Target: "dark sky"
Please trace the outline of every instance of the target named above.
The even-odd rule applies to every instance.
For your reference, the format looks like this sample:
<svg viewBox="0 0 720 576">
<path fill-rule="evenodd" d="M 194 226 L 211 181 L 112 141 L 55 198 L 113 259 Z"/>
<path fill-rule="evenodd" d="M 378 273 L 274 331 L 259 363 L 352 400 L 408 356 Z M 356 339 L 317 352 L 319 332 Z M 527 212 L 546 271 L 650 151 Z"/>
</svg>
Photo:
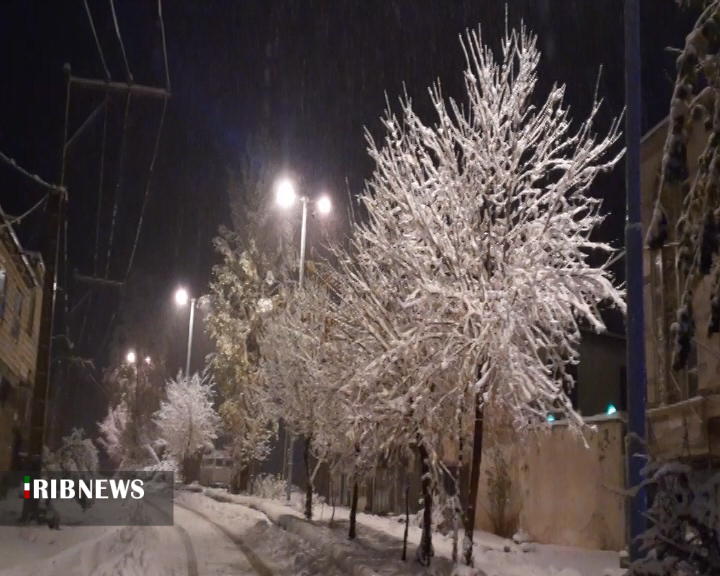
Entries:
<svg viewBox="0 0 720 576">
<path fill-rule="evenodd" d="M 474 0 L 164 0 L 164 10 L 172 90 L 151 194 L 125 299 L 117 317 L 125 332 L 108 339 L 118 351 L 132 344 L 166 356 L 170 365 L 180 364 L 187 319 L 171 309 L 170 296 L 175 285 L 187 282 L 197 293 L 205 288 L 213 262 L 211 241 L 220 223 L 229 223 L 226 193 L 228 171 L 237 167 L 247 140 L 264 128 L 282 151 L 280 161 L 304 178 L 309 190 L 330 189 L 337 204 L 345 199 L 345 178 L 356 193 L 372 168 L 365 152 L 364 125 L 377 135 L 386 93 L 394 102 L 405 84 L 421 110 L 428 107 L 427 86 L 440 77 L 446 95 L 461 98 L 463 57 L 457 35 L 481 23 L 485 40 L 496 46 L 505 24 L 503 2 Z M 64 104 L 63 63 L 70 63 L 75 76 L 102 78 L 102 69 L 82 0 L 5 0 L 0 7 L 0 71 L 3 82 L 0 111 L 0 149 L 47 180 L 58 180 Z M 623 3 L 619 0 L 510 0 L 510 23 L 523 19 L 539 35 L 542 58 L 539 91 L 542 95 L 554 81 L 568 84 L 567 101 L 578 115 L 589 111 L 598 73 L 603 66 L 600 91 L 606 102 L 601 129 L 623 109 Z M 131 100 L 122 168 L 119 161 L 124 95 L 116 95 L 109 101 L 100 242 L 97 248 L 98 273 L 117 280 L 124 277 L 140 213 L 154 137 L 161 109 L 159 101 Z M 76 306 L 86 289 L 72 281 L 72 271 L 94 273 L 96 246 L 95 237 L 103 113 L 68 152 L 67 182 L 70 194 L 68 259 L 70 306 Z M 681 45 L 691 19 L 670 0 L 643 1 L 643 78 L 644 126 L 647 130 L 665 116 L 672 82 L 674 57 L 663 48 Z M 163 54 L 155 0 L 115 0 L 132 74 L 138 83 L 161 86 L 164 82 Z M 118 310 L 118 295 L 109 291 L 88 296 L 70 317 L 70 330 L 78 354 L 106 361 L 112 345 L 101 346 L 112 314 Z M 113 79 L 125 80 L 124 67 L 107 0 L 88 0 Z M 0 201 L 8 213 L 18 214 L 42 197 L 42 191 L 0 164 Z M 597 186 L 612 216 L 604 233 L 621 244 L 624 200 L 621 170 Z M 78 91 L 71 98 L 70 129 L 71 134 L 104 95 Z M 21 233 L 29 248 L 39 248 L 43 222 L 41 213 L 23 224 Z M 113 195 L 119 197 L 112 255 L 106 265 Z"/>
</svg>

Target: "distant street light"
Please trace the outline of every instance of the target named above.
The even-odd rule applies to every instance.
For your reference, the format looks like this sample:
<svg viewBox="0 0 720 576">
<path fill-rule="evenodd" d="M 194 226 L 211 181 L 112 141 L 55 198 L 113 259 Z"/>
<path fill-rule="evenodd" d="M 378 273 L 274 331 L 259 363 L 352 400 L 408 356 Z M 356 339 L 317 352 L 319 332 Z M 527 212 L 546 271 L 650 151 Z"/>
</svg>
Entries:
<svg viewBox="0 0 720 576">
<path fill-rule="evenodd" d="M 191 353 L 193 332 L 194 314 L 196 302 L 196 298 L 190 298 L 187 290 L 183 288 L 179 288 L 175 293 L 175 301 L 178 306 L 183 307 L 188 304 L 188 299 L 190 299 L 190 316 L 189 325 L 188 344 L 185 375 L 189 378 L 190 372 Z"/>
<path fill-rule="evenodd" d="M 317 205 L 318 210 L 321 214 L 326 215 L 330 213 L 332 208 L 331 201 L 327 196 L 323 196 L 318 200 Z"/>
<path fill-rule="evenodd" d="M 300 253 L 299 287 L 302 291 L 304 284 L 305 253 L 307 222 L 307 206 L 309 200 L 307 196 L 299 196 L 302 206 L 301 242 Z M 276 198 L 278 205 L 284 208 L 290 208 L 298 197 L 295 188 L 291 180 L 283 179 L 276 185 Z M 288 444 L 287 457 L 287 472 L 288 476 L 287 481 L 286 496 L 288 501 L 290 501 L 293 469 L 293 456 L 294 437 L 291 436 Z M 330 199 L 326 196 L 322 196 L 317 202 L 317 211 L 322 215 L 326 215 L 330 213 L 332 209 Z"/>
<path fill-rule="evenodd" d="M 295 188 L 290 180 L 284 179 L 277 185 L 276 198 L 279 205 L 284 208 L 289 208 L 294 204 L 296 197 Z"/>
<path fill-rule="evenodd" d="M 136 361 L 136 356 L 135 352 L 131 350 L 127 353 L 126 358 L 127 362 L 133 365 Z"/>
<path fill-rule="evenodd" d="M 149 365 L 150 363 L 151 365 L 151 358 L 152 357 L 149 356 L 145 357 L 145 363 Z"/>
</svg>

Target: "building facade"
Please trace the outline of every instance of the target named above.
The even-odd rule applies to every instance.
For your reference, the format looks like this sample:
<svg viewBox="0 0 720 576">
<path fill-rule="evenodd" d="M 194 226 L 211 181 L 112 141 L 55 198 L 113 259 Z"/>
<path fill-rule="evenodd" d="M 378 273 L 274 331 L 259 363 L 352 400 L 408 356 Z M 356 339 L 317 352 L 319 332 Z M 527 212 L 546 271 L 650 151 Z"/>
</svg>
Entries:
<svg viewBox="0 0 720 576">
<path fill-rule="evenodd" d="M 710 292 L 712 279 L 708 276 L 693 288 L 693 307 L 697 325 L 688 370 L 675 371 L 671 368 L 673 344 L 672 327 L 675 323 L 680 291 L 679 280 L 675 271 L 676 250 L 672 224 L 667 243 L 660 249 L 653 251 L 646 248 L 644 256 L 644 286 L 649 448 L 659 458 L 678 458 L 697 463 L 704 467 L 717 463 L 720 453 L 720 336 L 707 337 L 707 321 L 710 317 Z M 659 188 L 663 152 L 668 126 L 667 120 L 648 133 L 643 142 L 641 159 L 642 163 L 642 216 L 644 232 L 648 230 Z M 687 154 L 691 181 L 696 173 L 699 159 L 707 143 L 708 135 L 701 122 L 697 122 L 687 148 Z M 670 223 L 676 222 L 682 203 L 679 193 L 665 209 Z"/>
<path fill-rule="evenodd" d="M 24 251 L 7 218 L 0 209 L 0 472 L 10 470 L 15 464 L 23 433 L 27 428 L 38 349 L 39 324 L 42 301 L 42 279 L 44 272 L 44 265 L 39 255 Z"/>
</svg>

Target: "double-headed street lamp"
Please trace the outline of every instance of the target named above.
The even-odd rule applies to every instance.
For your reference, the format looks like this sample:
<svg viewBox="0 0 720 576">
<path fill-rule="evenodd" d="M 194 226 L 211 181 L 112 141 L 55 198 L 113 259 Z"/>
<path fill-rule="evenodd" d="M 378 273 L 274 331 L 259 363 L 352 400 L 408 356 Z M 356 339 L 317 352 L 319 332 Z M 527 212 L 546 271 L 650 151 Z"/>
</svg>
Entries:
<svg viewBox="0 0 720 576">
<path fill-rule="evenodd" d="M 288 179 L 284 179 L 279 182 L 276 189 L 276 199 L 279 206 L 283 208 L 291 208 L 298 198 L 302 204 L 301 244 L 300 251 L 299 282 L 299 286 L 302 291 L 304 284 L 305 252 L 307 224 L 307 211 L 309 199 L 307 196 L 298 196 L 292 181 Z M 293 457 L 294 437 L 290 435 L 287 452 L 287 479 L 286 498 L 290 501 L 293 469 Z M 316 202 L 316 207 L 319 214 L 326 215 L 330 213 L 332 209 L 332 205 L 328 196 L 321 196 Z"/>
</svg>

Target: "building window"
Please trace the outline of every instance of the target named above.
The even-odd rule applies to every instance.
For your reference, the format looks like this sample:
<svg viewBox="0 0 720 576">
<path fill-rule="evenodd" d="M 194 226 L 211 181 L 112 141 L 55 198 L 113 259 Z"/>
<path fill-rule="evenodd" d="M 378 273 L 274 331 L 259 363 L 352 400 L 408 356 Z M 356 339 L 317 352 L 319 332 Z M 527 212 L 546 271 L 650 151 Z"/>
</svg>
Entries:
<svg viewBox="0 0 720 576">
<path fill-rule="evenodd" d="M 0 320 L 4 315 L 5 305 L 6 301 L 7 283 L 7 272 L 4 268 L 0 268 Z"/>
<path fill-rule="evenodd" d="M 22 321 L 23 303 L 23 295 L 18 291 L 16 295 L 15 302 L 15 306 L 12 321 L 11 335 L 15 340 L 19 339 L 21 325 Z"/>
</svg>

